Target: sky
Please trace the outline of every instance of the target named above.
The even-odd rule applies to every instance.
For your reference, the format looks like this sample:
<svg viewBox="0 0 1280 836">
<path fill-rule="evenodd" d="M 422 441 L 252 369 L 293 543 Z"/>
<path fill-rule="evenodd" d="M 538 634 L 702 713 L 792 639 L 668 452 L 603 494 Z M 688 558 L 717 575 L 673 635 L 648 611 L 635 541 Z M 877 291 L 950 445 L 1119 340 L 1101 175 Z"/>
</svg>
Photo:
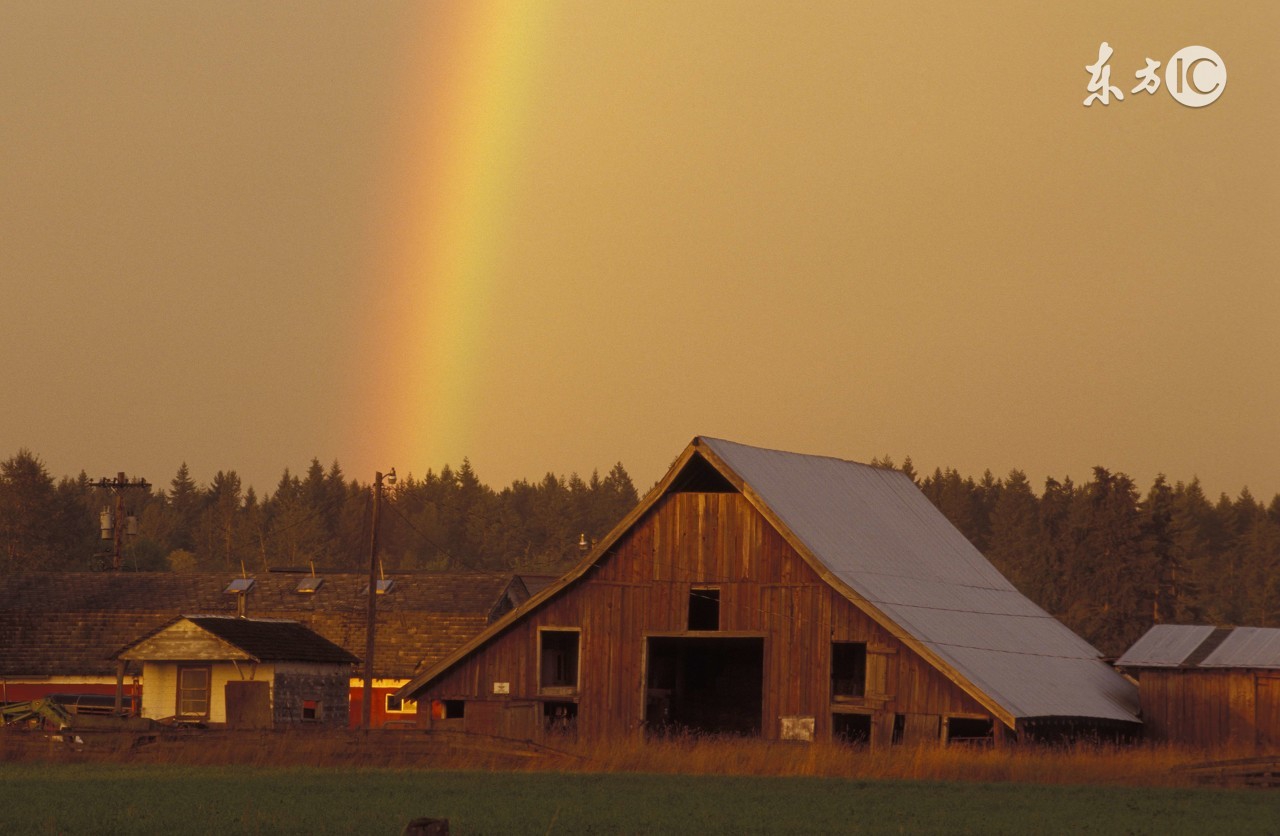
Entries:
<svg viewBox="0 0 1280 836">
<path fill-rule="evenodd" d="M 55 477 L 125 473 L 166 486 L 184 461 L 198 483 L 231 469 L 262 495 L 316 458 L 365 483 L 390 468 L 420 476 L 467 459 L 488 485 L 625 466 L 643 492 L 696 435 L 855 460 L 911 457 L 916 467 L 1087 480 L 1095 464 L 1132 475 L 1144 491 L 1156 475 L 1267 499 L 1280 491 L 1280 160 L 1280 4 L 1184 2 L 642 2 L 344 2 L 0 1 L 0 459 L 29 448 Z M 1203 108 L 1179 104 L 1164 76 L 1176 52 L 1191 45 L 1212 48 L 1227 70 L 1220 97 Z M 1083 106 L 1103 41 L 1109 45 L 1109 103 Z M 1154 94 L 1137 87 L 1147 58 L 1161 62 Z M 1183 62 L 1180 90 L 1214 82 Z"/>
</svg>

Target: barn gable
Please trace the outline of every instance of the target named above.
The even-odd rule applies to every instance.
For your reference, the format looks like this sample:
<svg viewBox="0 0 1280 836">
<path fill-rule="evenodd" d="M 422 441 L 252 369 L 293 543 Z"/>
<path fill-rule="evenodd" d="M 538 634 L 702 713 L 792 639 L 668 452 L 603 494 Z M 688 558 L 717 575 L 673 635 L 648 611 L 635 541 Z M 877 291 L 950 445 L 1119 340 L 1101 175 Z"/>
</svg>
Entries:
<svg viewBox="0 0 1280 836">
<path fill-rule="evenodd" d="M 842 725 L 841 711 L 873 717 L 884 740 L 910 722 L 936 726 L 942 717 L 995 720 L 1009 728 L 1047 717 L 1135 724 L 1136 698 L 1133 686 L 1101 662 L 1095 650 L 1014 590 L 903 475 L 838 460 L 766 450 L 697 437 L 645 500 L 574 570 L 401 690 L 401 696 L 489 700 L 489 687 L 539 700 L 548 697 L 539 678 L 547 630 L 580 631 L 574 665 L 596 667 L 571 694 L 601 731 L 652 724 L 662 696 L 653 656 L 696 654 L 711 646 L 741 657 L 748 681 L 759 667 L 763 692 L 746 700 L 761 707 L 766 737 L 784 734 L 769 718 L 789 719 L 826 733 Z M 848 653 L 866 684 L 862 694 L 844 700 L 833 678 Z M 715 611 L 715 630 L 701 629 L 699 609 Z M 545 699 L 529 710 L 546 712 Z M 797 663 L 811 670 L 797 677 Z"/>
</svg>

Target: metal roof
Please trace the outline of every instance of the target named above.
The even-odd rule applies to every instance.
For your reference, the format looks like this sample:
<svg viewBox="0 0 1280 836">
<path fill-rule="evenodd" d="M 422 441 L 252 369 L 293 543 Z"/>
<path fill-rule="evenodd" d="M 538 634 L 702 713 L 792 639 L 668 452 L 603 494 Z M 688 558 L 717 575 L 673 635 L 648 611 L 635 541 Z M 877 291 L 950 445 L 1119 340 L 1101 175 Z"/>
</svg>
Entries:
<svg viewBox="0 0 1280 836">
<path fill-rule="evenodd" d="M 1117 666 L 1135 668 L 1237 668 L 1280 669 L 1280 629 L 1251 627 L 1219 628 L 1201 625 L 1155 625 L 1116 661 Z"/>
<path fill-rule="evenodd" d="M 1201 667 L 1210 668 L 1280 668 L 1280 628 L 1236 627 L 1220 646 L 1201 662 Z"/>
<path fill-rule="evenodd" d="M 1105 663 L 1096 649 L 1016 590 L 903 473 L 833 458 L 774 451 L 706 437 L 695 439 L 738 476 L 823 566 L 844 584 L 1016 718 L 1083 717 L 1137 722 L 1137 688 Z"/>
<path fill-rule="evenodd" d="M 1180 666 L 1214 631 L 1213 626 L 1159 624 L 1152 627 L 1115 662 L 1118 667 L 1146 667 L 1159 668 Z"/>
</svg>

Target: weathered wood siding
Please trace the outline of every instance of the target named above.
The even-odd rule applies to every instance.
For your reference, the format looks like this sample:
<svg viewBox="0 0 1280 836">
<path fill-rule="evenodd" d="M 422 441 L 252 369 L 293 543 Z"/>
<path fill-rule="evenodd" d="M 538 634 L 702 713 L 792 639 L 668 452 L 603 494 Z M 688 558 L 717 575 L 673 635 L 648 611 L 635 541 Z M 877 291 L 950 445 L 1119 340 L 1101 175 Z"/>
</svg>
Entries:
<svg viewBox="0 0 1280 836">
<path fill-rule="evenodd" d="M 419 696 L 419 723 L 430 726 L 430 700 L 466 700 L 464 728 L 485 733 L 521 726 L 539 699 L 564 699 L 539 694 L 538 663 L 539 628 L 581 629 L 577 727 L 579 735 L 600 736 L 634 733 L 643 725 L 646 637 L 686 635 L 691 587 L 708 586 L 720 589 L 720 631 L 695 635 L 759 636 L 764 638 L 763 737 L 779 738 L 782 717 L 814 717 L 816 740 L 830 738 L 833 711 L 874 714 L 873 741 L 887 745 L 896 714 L 906 715 L 900 725 L 906 737 L 937 739 L 944 715 L 989 716 L 988 711 L 824 582 L 746 498 L 734 493 L 674 493 L 663 498 L 596 566 L 546 604 L 464 659 Z M 831 645 L 834 640 L 867 643 L 867 695 L 834 703 L 831 697 Z M 504 683 L 510 693 L 495 695 L 495 683 Z M 457 728 L 457 721 L 436 722 L 438 726 Z"/>
<path fill-rule="evenodd" d="M 1139 688 L 1146 739 L 1175 742 L 1204 747 L 1230 747 L 1271 746 L 1280 740 L 1280 679 L 1272 672 L 1232 669 L 1147 669 L 1139 674 Z"/>
</svg>

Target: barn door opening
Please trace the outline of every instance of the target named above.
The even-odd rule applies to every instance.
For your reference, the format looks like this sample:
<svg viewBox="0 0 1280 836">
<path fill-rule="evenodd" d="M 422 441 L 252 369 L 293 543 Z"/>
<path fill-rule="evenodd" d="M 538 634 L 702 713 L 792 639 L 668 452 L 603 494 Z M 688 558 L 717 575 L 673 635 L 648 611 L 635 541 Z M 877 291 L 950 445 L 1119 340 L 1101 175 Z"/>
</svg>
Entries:
<svg viewBox="0 0 1280 836">
<path fill-rule="evenodd" d="M 649 637 L 647 650 L 645 722 L 652 732 L 691 731 L 713 734 L 759 735 L 762 727 L 764 654 L 762 638 Z"/>
</svg>

